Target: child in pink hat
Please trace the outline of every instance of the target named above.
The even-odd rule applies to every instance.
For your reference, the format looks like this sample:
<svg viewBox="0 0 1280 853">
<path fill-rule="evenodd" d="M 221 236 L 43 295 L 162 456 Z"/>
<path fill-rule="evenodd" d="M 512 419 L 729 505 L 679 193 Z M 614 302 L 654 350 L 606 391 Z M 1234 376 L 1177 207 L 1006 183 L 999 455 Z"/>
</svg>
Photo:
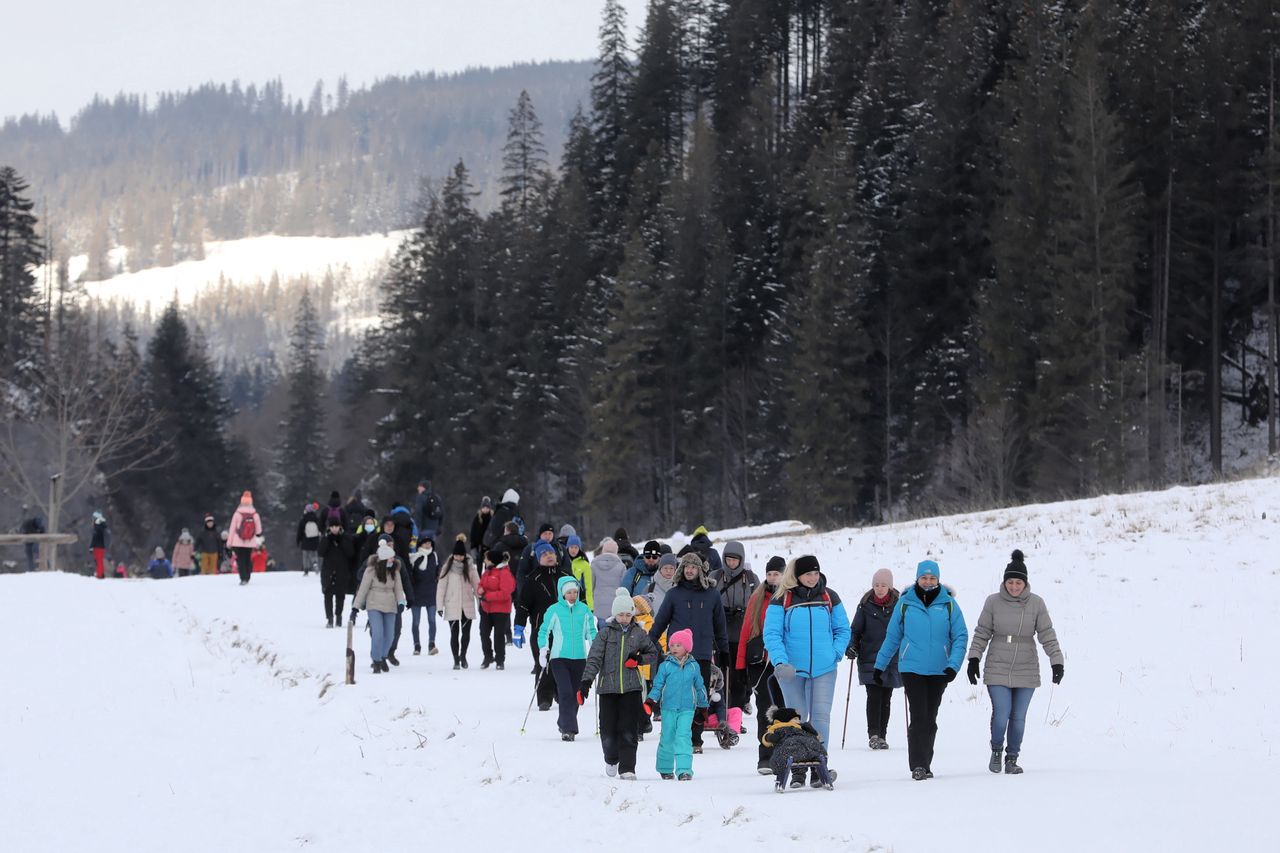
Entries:
<svg viewBox="0 0 1280 853">
<path fill-rule="evenodd" d="M 697 661 L 692 658 L 693 636 L 691 629 L 682 629 L 668 636 L 668 655 L 658 668 L 645 708 L 649 714 L 660 707 L 662 715 L 662 730 L 657 752 L 657 770 L 663 779 L 691 780 L 693 755 L 691 726 L 695 712 L 705 712 L 708 705 L 708 696 Z"/>
</svg>

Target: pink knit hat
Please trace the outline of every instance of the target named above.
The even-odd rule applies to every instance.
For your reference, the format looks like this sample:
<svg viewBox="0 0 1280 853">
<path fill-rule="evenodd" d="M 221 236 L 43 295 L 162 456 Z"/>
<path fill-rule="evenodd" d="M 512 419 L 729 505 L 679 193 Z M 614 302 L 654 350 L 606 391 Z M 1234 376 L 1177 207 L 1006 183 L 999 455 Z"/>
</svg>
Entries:
<svg viewBox="0 0 1280 853">
<path fill-rule="evenodd" d="M 878 583 L 883 583 L 892 588 L 894 585 L 892 572 L 886 568 L 882 568 L 873 573 L 873 586 Z"/>
<path fill-rule="evenodd" d="M 677 644 L 684 648 L 686 651 L 691 653 L 693 649 L 693 635 L 691 630 L 686 628 L 671 634 L 668 639 L 668 648 Z"/>
</svg>

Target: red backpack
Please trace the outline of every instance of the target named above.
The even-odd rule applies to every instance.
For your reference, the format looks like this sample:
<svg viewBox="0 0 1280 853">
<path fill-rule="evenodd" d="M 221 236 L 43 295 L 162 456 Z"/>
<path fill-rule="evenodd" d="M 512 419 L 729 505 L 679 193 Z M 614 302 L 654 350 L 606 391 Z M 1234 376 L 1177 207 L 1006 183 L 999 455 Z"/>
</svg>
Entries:
<svg viewBox="0 0 1280 853">
<path fill-rule="evenodd" d="M 237 528 L 237 536 L 243 541 L 251 541 L 257 533 L 255 520 L 253 514 L 242 514 L 241 519 Z"/>
</svg>

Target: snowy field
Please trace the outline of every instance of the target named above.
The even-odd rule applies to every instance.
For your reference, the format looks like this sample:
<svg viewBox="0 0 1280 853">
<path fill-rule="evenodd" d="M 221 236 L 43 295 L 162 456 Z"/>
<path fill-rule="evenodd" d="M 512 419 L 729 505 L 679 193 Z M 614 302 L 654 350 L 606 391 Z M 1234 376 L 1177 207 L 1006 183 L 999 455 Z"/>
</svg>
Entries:
<svg viewBox="0 0 1280 853">
<path fill-rule="evenodd" d="M 748 540 L 748 558 L 759 569 L 770 554 L 818 553 L 833 587 L 853 605 L 877 567 L 891 566 L 901 587 L 919 558 L 934 556 L 972 625 L 1014 546 L 1025 550 L 1033 589 L 1046 597 L 1066 656 L 1066 677 L 1049 704 L 1048 665 L 1029 714 L 1020 778 L 987 772 L 989 702 L 962 674 L 945 695 L 932 782 L 911 782 L 906 761 L 901 691 L 896 692 L 887 753 L 866 750 L 861 691 L 855 685 L 845 750 L 834 744 L 831 765 L 841 772 L 835 791 L 772 792 L 772 780 L 757 776 L 751 738 L 727 753 L 709 743 L 690 783 L 661 782 L 653 769 L 656 735 L 641 745 L 638 782 L 607 779 L 591 722 L 575 744 L 558 741 L 553 713 L 533 712 L 526 735 L 518 733 L 532 687 L 527 650 L 513 653 L 505 672 L 481 671 L 479 642 L 473 637 L 469 671 L 452 672 L 445 631 L 439 657 L 402 655 L 402 666 L 383 676 L 368 673 L 367 634 L 359 633 L 357 686 L 341 684 L 345 631 L 325 629 L 318 581 L 298 574 L 258 575 L 243 589 L 232 576 L 156 581 L 101 581 L 69 575 L 0 576 L 0 597 L 9 604 L 0 634 L 7 686 L 0 701 L 0 819 L 7 851 L 185 851 L 386 850 L 779 850 L 864 851 L 1276 850 L 1267 815 L 1278 761 L 1272 715 L 1280 710 L 1272 656 L 1280 642 L 1280 563 L 1273 542 L 1280 531 L 1280 480 L 1272 479 L 926 520 L 879 528 Z M 841 671 L 832 731 L 840 732 L 848 663 Z"/>
</svg>

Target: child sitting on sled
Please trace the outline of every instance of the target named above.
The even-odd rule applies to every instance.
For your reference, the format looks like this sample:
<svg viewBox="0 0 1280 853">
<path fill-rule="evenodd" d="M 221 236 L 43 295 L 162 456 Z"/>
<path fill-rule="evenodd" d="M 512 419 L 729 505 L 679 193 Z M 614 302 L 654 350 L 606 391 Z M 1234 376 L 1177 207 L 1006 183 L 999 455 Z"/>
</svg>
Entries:
<svg viewBox="0 0 1280 853">
<path fill-rule="evenodd" d="M 800 722 L 799 715 L 794 709 L 781 707 L 772 709 L 767 713 L 770 724 L 761 740 L 763 745 L 773 749 L 770 765 L 775 775 L 775 791 L 781 793 L 785 790 L 788 772 L 791 776 L 791 788 L 804 787 L 807 767 L 815 766 L 811 785 L 829 790 L 833 789 L 834 773 L 829 773 L 827 767 L 827 751 L 817 730 L 807 722 Z"/>
</svg>

